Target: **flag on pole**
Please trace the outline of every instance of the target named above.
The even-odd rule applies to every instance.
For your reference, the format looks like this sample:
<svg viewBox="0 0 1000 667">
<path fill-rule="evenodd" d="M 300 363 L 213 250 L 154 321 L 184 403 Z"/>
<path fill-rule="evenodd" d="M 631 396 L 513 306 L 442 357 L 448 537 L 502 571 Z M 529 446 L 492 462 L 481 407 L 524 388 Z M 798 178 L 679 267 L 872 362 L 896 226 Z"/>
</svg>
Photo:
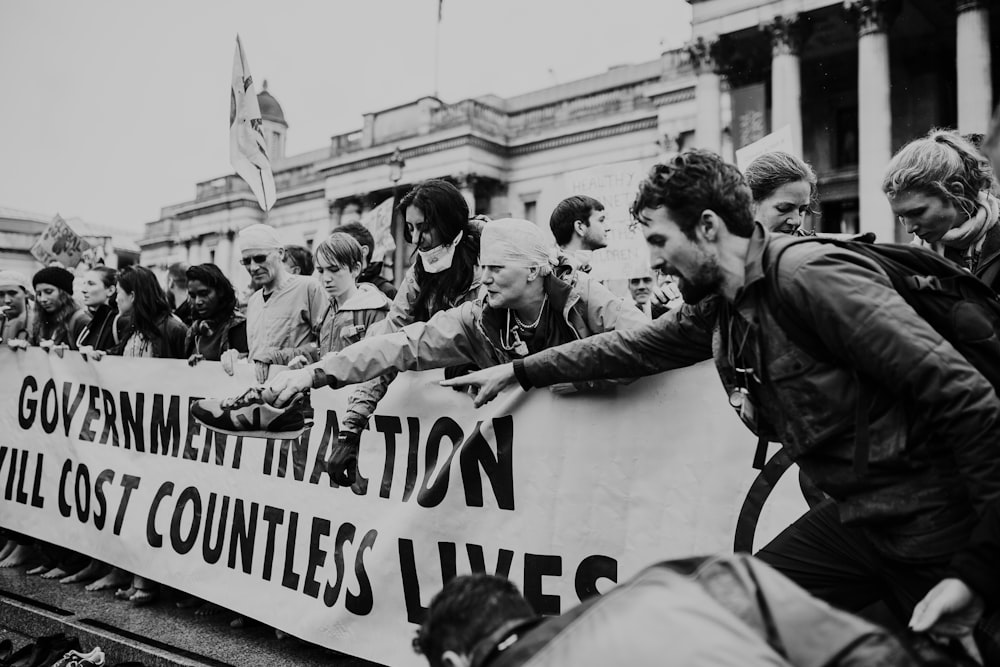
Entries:
<svg viewBox="0 0 1000 667">
<path fill-rule="evenodd" d="M 234 169 L 249 185 L 263 210 L 268 211 L 275 204 L 276 190 L 262 129 L 262 118 L 253 82 L 239 36 L 237 34 L 231 86 L 230 139 L 230 160 Z"/>
<path fill-rule="evenodd" d="M 362 216 L 361 222 L 373 236 L 374 244 L 372 251 L 371 262 L 384 261 L 385 256 L 391 256 L 397 247 L 392 232 L 392 224 L 394 197 L 389 197 L 373 209 Z"/>
</svg>

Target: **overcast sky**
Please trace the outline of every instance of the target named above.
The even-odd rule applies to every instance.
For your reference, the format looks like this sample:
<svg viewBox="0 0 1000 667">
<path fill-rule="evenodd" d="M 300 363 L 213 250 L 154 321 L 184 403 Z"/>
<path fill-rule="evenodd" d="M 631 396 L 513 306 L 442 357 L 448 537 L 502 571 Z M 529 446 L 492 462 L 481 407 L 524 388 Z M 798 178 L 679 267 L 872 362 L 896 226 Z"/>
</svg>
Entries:
<svg viewBox="0 0 1000 667">
<path fill-rule="evenodd" d="M 434 92 L 434 47 L 438 0 L 163 0 L 159 1 L 1 0 L 0 13 L 0 206 L 80 218 L 140 232 L 142 223 L 158 219 L 160 207 L 194 198 L 195 183 L 232 172 L 228 159 L 229 84 L 236 33 L 241 36 L 257 88 L 266 78 L 289 123 L 286 155 L 323 148 L 331 136 L 361 128 L 363 113 L 404 103 Z M 683 0 L 443 0 L 439 55 L 438 93 L 445 103 L 489 93 L 508 96 L 599 73 L 614 65 L 650 60 L 686 41 L 690 32 L 690 6 Z"/>
</svg>

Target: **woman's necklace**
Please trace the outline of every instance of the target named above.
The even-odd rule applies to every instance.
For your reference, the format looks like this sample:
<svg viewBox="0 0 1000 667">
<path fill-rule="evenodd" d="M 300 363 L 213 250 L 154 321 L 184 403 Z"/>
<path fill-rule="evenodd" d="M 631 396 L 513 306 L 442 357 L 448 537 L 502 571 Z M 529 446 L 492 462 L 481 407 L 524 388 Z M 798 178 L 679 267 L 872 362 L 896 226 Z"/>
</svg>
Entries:
<svg viewBox="0 0 1000 667">
<path fill-rule="evenodd" d="M 534 322 L 527 324 L 521 321 L 516 312 L 517 311 L 512 311 L 516 325 L 523 330 L 533 329 L 537 327 L 542 317 L 547 300 L 547 294 L 543 294 L 543 299 L 536 318 Z"/>
</svg>

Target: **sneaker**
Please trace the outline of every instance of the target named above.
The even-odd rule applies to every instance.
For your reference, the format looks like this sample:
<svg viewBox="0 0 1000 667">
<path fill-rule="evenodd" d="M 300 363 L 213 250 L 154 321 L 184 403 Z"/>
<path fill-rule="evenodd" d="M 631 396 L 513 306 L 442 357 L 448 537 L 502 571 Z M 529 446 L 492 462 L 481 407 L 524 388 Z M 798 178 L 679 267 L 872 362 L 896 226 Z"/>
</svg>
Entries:
<svg viewBox="0 0 1000 667">
<path fill-rule="evenodd" d="M 52 667 L 103 667 L 105 663 L 105 655 L 99 647 L 96 647 L 88 653 L 81 653 L 77 651 L 69 651 L 59 660 L 52 665 Z"/>
<path fill-rule="evenodd" d="M 313 410 L 310 403 L 308 390 L 300 392 L 286 406 L 279 408 L 272 406 L 263 400 L 260 388 L 251 388 L 239 396 L 226 399 L 202 399 L 191 402 L 190 413 L 195 419 L 209 429 L 226 435 L 276 439 L 295 439 L 312 425 Z"/>
</svg>

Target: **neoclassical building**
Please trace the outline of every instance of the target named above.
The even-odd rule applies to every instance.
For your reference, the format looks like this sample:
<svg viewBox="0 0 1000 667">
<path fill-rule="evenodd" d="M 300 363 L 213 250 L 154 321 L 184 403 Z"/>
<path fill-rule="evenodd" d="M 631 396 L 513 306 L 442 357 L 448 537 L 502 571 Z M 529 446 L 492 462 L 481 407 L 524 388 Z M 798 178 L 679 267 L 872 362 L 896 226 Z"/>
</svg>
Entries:
<svg viewBox="0 0 1000 667">
<path fill-rule="evenodd" d="M 245 283 L 233 235 L 247 225 L 264 221 L 281 229 L 291 241 L 307 244 L 426 178 L 448 178 L 460 188 L 475 213 L 521 216 L 545 225 L 552 207 L 565 195 L 564 173 L 624 161 L 652 161 L 663 154 L 694 146 L 712 149 L 733 160 L 734 151 L 773 130 L 789 126 L 795 146 L 819 173 L 822 213 L 815 225 L 827 231 L 873 230 L 885 241 L 901 235 L 880 190 L 882 173 L 895 149 L 936 126 L 956 127 L 963 132 L 984 132 L 992 108 L 996 58 L 989 37 L 1000 17 L 982 0 L 688 0 L 693 7 L 692 42 L 649 62 L 616 67 L 597 75 L 508 98 L 487 95 L 450 104 L 431 96 L 365 115 L 360 129 L 332 137 L 328 145 L 300 155 L 283 154 L 288 124 L 280 104 L 265 87 L 259 98 L 278 189 L 277 205 L 265 216 L 241 178 L 231 174 L 197 184 L 193 200 L 164 207 L 158 220 L 147 223 L 142 246 L 142 263 L 162 270 L 173 261 L 214 261 L 229 275 Z M 390 168 L 394 153 L 406 161 L 403 170 Z M 396 261 L 405 264 L 409 253 L 397 252 Z"/>
</svg>

